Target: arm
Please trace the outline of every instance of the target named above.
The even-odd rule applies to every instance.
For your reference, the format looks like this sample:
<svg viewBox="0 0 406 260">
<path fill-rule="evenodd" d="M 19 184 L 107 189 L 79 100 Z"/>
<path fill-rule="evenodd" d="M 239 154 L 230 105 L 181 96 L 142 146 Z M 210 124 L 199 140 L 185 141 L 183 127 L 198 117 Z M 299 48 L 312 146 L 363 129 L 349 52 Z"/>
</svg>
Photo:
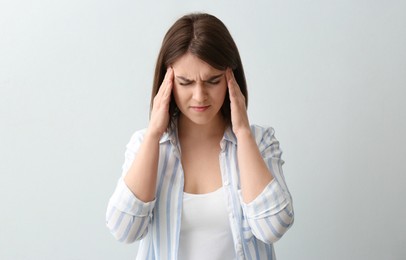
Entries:
<svg viewBox="0 0 406 260">
<path fill-rule="evenodd" d="M 153 134 L 147 130 L 145 134 L 144 139 L 134 160 L 130 168 L 124 178 L 124 182 L 135 196 L 142 201 L 149 202 L 153 200 L 155 196 L 157 174 L 159 154 L 159 142 L 160 136 Z"/>
<path fill-rule="evenodd" d="M 145 202 L 141 200 L 136 196 L 134 194 L 125 182 L 124 178 L 135 163 L 135 158 L 139 157 L 137 153 L 138 152 L 143 143 L 144 132 L 139 131 L 134 134 L 127 146 L 125 154 L 125 161 L 122 168 L 122 175 L 117 184 L 115 191 L 109 201 L 106 216 L 106 224 L 110 231 L 117 240 L 121 242 L 130 243 L 142 238 L 147 232 L 153 209 L 154 209 L 155 201 Z"/>
<path fill-rule="evenodd" d="M 237 147 L 238 164 L 240 172 L 241 184 L 242 195 L 244 203 L 248 203 L 254 200 L 264 189 L 273 179 L 273 177 L 270 173 L 261 155 L 257 145 L 251 133 L 249 127 L 247 131 L 239 131 L 237 137 L 238 146 Z"/>
<path fill-rule="evenodd" d="M 156 183 L 159 158 L 159 140 L 166 129 L 169 121 L 169 103 L 171 94 L 173 78 L 173 71 L 169 68 L 165 76 L 165 78 L 157 94 L 154 99 L 150 122 L 148 128 L 143 136 L 143 140 L 136 145 L 132 142 L 128 145 L 126 153 L 126 161 L 123 167 L 123 176 L 120 180 L 114 193 L 109 202 L 106 218 L 107 226 L 111 232 L 119 241 L 128 242 L 132 242 L 143 237 L 146 233 L 152 214 L 155 202 Z"/>
<path fill-rule="evenodd" d="M 256 137 L 257 146 L 268 170 L 273 177 L 273 180 L 265 186 L 265 187 L 255 199 L 248 203 L 244 203 L 242 195 L 240 191 L 240 198 L 244 216 L 250 228 L 247 236 L 254 236 L 266 243 L 273 243 L 280 239 L 283 235 L 292 225 L 294 221 L 294 214 L 293 210 L 292 199 L 286 184 L 282 169 L 283 161 L 281 158 L 282 153 L 280 149 L 278 140 L 274 137 L 274 130 L 271 128 L 264 128 L 253 126 L 252 131 Z"/>
<path fill-rule="evenodd" d="M 157 174 L 159 153 L 159 140 L 166 129 L 169 121 L 169 105 L 173 83 L 173 71 L 170 67 L 165 76 L 165 78 L 156 96 L 155 96 L 151 115 L 151 119 L 143 141 L 136 157 L 124 180 L 126 184 L 136 197 L 145 202 L 152 201 L 155 196 Z"/>
<path fill-rule="evenodd" d="M 232 72 L 229 68 L 226 73 L 229 91 L 231 111 L 232 125 L 233 131 L 236 135 L 238 144 L 237 148 L 238 164 L 240 172 L 242 195 L 244 202 L 249 203 L 258 196 L 269 182 L 273 180 L 273 178 L 268 169 L 261 155 L 255 140 L 252 135 L 248 118 L 246 111 L 245 98 L 241 92 Z"/>
<path fill-rule="evenodd" d="M 226 73 L 228 83 L 231 105 L 232 127 L 237 139 L 237 153 L 241 182 L 241 203 L 243 210 L 244 216 L 250 228 L 248 233 L 250 233 L 266 243 L 272 243 L 278 240 L 287 230 L 293 222 L 293 211 L 290 194 L 285 183 L 281 167 L 283 163 L 279 147 L 279 143 L 273 135 L 273 129 L 269 128 L 261 136 L 260 140 L 256 140 L 250 127 L 246 111 L 245 100 L 233 75 L 230 69 Z"/>
</svg>

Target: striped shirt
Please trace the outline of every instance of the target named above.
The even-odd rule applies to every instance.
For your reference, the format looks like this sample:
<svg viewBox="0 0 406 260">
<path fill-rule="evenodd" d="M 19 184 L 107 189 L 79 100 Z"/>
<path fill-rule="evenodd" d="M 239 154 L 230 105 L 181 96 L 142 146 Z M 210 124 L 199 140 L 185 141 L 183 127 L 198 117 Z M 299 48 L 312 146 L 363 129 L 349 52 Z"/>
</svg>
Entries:
<svg viewBox="0 0 406 260">
<path fill-rule="evenodd" d="M 137 259 L 159 260 L 172 259 L 177 259 L 182 210 L 184 177 L 181 165 L 179 143 L 176 130 L 167 132 L 161 137 L 158 169 L 156 195 L 154 201 L 144 202 L 135 197 L 123 181 L 124 177 L 131 165 L 142 142 L 145 130 L 141 130 L 133 134 L 125 152 L 125 161 L 122 168 L 122 175 L 119 179 L 115 190 L 109 201 L 106 216 L 106 225 L 117 240 L 128 243 L 140 240 Z M 284 162 L 281 158 L 282 151 L 279 146 L 279 141 L 274 137 L 274 128 L 252 125 L 251 129 L 262 156 L 274 178 L 254 200 L 249 203 L 244 203 L 242 198 L 237 156 L 237 139 L 229 126 L 226 130 L 220 143 L 221 149 L 219 159 L 223 186 L 226 194 L 227 210 L 232 232 L 237 259 L 276 259 L 273 245 L 288 229 L 293 224 L 294 216 L 291 196 L 288 190 L 282 171 L 282 166 Z"/>
</svg>

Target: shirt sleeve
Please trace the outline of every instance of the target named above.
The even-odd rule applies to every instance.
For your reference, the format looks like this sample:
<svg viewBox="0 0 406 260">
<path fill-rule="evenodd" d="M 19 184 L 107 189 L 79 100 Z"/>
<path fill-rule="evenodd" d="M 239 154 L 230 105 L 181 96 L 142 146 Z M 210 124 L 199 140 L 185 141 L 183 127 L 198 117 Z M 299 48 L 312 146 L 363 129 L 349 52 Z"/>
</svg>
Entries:
<svg viewBox="0 0 406 260">
<path fill-rule="evenodd" d="M 254 200 L 249 203 L 244 203 L 240 190 L 240 201 L 243 211 L 245 224 L 249 226 L 249 234 L 244 237 L 248 238 L 253 235 L 260 240 L 266 243 L 273 243 L 280 239 L 283 235 L 291 226 L 294 220 L 294 215 L 291 196 L 286 184 L 282 169 L 284 162 L 281 158 L 282 152 L 279 146 L 279 142 L 275 137 L 273 128 L 265 128 L 254 126 L 252 129 L 262 156 L 270 172 L 274 178 Z"/>
<path fill-rule="evenodd" d="M 150 202 L 144 202 L 138 199 L 131 191 L 124 182 L 123 178 L 130 167 L 134 159 L 142 140 L 143 132 L 136 132 L 131 138 L 130 142 L 126 145 L 125 160 L 122 169 L 122 175 L 119 179 L 114 192 L 109 201 L 106 214 L 106 224 L 110 231 L 116 239 L 122 242 L 130 243 L 142 238 L 147 232 L 149 223 L 152 217 L 152 213 L 155 204 L 155 200 Z"/>
</svg>

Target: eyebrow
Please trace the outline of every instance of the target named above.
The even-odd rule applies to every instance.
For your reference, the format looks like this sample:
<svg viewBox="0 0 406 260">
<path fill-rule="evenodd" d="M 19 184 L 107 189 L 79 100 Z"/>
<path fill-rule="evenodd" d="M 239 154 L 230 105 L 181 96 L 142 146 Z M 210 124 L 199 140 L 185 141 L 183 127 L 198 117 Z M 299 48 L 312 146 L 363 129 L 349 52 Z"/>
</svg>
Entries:
<svg viewBox="0 0 406 260">
<path fill-rule="evenodd" d="M 223 73 L 220 74 L 212 76 L 206 80 L 202 80 L 205 82 L 212 81 L 217 79 L 223 76 L 225 74 Z M 183 81 L 188 82 L 193 82 L 194 80 L 187 79 L 186 77 L 181 76 L 177 76 L 175 77 Z"/>
</svg>

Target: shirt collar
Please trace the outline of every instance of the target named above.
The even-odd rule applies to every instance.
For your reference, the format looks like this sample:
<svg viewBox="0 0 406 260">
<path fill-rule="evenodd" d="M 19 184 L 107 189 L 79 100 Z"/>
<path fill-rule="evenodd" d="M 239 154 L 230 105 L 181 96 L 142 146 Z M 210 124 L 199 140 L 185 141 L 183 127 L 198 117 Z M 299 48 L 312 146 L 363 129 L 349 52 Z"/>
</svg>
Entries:
<svg viewBox="0 0 406 260">
<path fill-rule="evenodd" d="M 233 131 L 232 132 L 232 127 L 230 126 L 228 126 L 225 131 L 223 138 L 223 140 L 229 141 L 230 142 L 236 145 L 237 143 L 237 139 Z"/>
<path fill-rule="evenodd" d="M 175 121 L 171 123 L 170 127 L 168 127 L 167 131 L 163 134 L 159 142 L 161 144 L 170 141 L 173 145 L 177 145 L 178 136 L 177 131 L 177 120 L 175 120 Z"/>
</svg>

